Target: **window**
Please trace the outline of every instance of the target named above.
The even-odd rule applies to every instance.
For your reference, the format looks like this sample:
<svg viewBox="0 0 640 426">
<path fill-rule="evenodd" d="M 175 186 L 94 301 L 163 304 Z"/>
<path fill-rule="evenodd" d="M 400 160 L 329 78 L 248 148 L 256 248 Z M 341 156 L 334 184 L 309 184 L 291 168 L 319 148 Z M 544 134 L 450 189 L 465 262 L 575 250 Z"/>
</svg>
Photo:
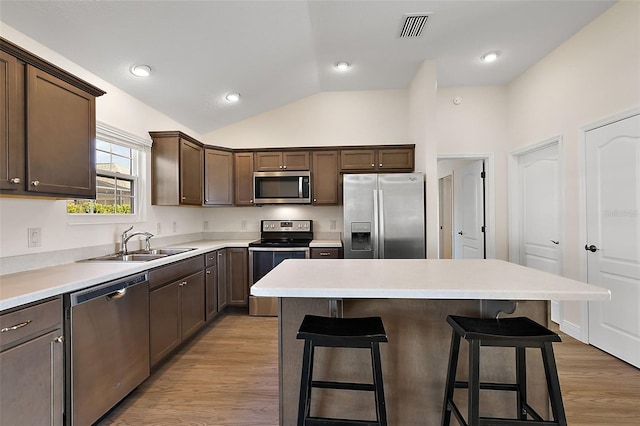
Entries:
<svg viewBox="0 0 640 426">
<path fill-rule="evenodd" d="M 139 218 L 144 210 L 143 189 L 145 154 L 151 143 L 135 136 L 130 135 L 101 123 L 97 123 L 96 152 L 96 200 L 71 200 L 67 202 L 67 213 L 76 218 L 85 217 L 103 217 L 120 218 L 127 222 L 134 218 Z"/>
</svg>

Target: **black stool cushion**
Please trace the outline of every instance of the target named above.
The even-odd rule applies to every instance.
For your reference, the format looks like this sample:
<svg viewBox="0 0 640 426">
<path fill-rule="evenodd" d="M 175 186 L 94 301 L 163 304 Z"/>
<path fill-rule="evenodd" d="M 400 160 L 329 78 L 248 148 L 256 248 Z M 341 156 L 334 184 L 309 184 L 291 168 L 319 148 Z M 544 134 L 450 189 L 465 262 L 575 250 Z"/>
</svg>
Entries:
<svg viewBox="0 0 640 426">
<path fill-rule="evenodd" d="M 353 339 L 384 342 L 388 342 L 383 323 L 380 317 L 348 318 L 339 318 L 310 315 L 306 315 L 303 320 L 297 334 L 297 339 L 333 338 L 344 339 Z"/>
<path fill-rule="evenodd" d="M 505 340 L 524 340 L 544 342 L 557 342 L 561 341 L 560 337 L 555 333 L 532 320 L 526 317 L 511 317 L 498 319 L 488 318 L 475 318 L 449 315 L 446 320 L 454 329 L 457 333 L 467 340 L 476 339 Z"/>
</svg>

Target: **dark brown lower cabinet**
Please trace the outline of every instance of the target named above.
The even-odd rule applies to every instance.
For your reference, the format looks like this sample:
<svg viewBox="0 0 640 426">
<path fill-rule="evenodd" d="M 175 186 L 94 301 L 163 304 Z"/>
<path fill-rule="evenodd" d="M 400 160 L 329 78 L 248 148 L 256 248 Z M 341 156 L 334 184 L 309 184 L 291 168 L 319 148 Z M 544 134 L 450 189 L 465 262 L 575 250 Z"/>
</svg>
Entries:
<svg viewBox="0 0 640 426">
<path fill-rule="evenodd" d="M 217 298 L 218 308 L 218 312 L 220 312 L 227 306 L 228 302 L 227 279 L 227 249 L 217 250 L 217 261 L 216 265 L 218 274 L 217 278 L 217 287 L 218 291 Z"/>
<path fill-rule="evenodd" d="M 62 425 L 64 408 L 64 365 L 63 354 L 64 346 L 61 327 L 62 313 L 62 305 L 59 299 L 0 315 L 0 327 L 3 331 L 0 341 L 0 412 L 0 425 Z"/>
<path fill-rule="evenodd" d="M 194 258 L 156 269 L 150 272 L 150 291 L 149 298 L 150 320 L 150 364 L 152 368 L 165 358 L 185 340 L 201 328 L 205 321 L 205 281 L 203 269 L 204 264 L 202 255 Z M 183 273 L 194 272 L 189 275 L 176 279 L 176 275 L 185 274 Z M 168 277 L 169 281 L 161 281 Z"/>
<path fill-rule="evenodd" d="M 205 254 L 206 263 L 205 276 L 205 320 L 208 321 L 215 317 L 218 312 L 218 273 L 217 262 L 218 254 L 216 250 Z"/>
<path fill-rule="evenodd" d="M 227 268 L 228 292 L 229 298 L 228 302 L 229 306 L 244 307 L 248 306 L 248 289 L 249 285 L 248 274 L 248 249 L 244 248 L 227 248 Z"/>
</svg>

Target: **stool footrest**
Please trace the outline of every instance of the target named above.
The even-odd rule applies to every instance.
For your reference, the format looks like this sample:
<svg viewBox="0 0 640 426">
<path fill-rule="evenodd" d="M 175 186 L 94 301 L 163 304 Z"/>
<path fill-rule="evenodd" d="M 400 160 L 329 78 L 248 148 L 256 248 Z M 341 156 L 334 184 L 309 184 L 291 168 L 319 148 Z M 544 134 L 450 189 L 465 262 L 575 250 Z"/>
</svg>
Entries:
<svg viewBox="0 0 640 426">
<path fill-rule="evenodd" d="M 505 391 L 518 391 L 518 385 L 509 383 L 501 383 L 483 382 L 479 384 L 480 389 L 498 390 Z M 455 381 L 455 388 L 460 388 L 467 389 L 469 386 L 468 382 L 464 381 Z"/>
<path fill-rule="evenodd" d="M 318 388 L 339 389 L 351 390 L 364 391 L 375 391 L 376 389 L 374 384 L 361 383 L 345 382 L 323 381 L 312 381 L 312 387 Z"/>
<path fill-rule="evenodd" d="M 539 421 L 544 421 L 544 420 L 534 408 L 529 405 L 526 401 L 523 401 L 522 404 L 528 415 L 530 415 L 534 420 Z"/>
<path fill-rule="evenodd" d="M 542 421 L 520 420 L 509 419 L 493 418 L 485 418 L 481 417 L 479 420 L 479 426 L 502 426 L 509 425 L 511 426 L 520 424 L 530 426 L 543 426 L 558 425 L 558 422 L 550 421 Z"/>
<path fill-rule="evenodd" d="M 365 420 L 336 419 L 332 418 L 328 418 L 308 417 L 305 422 L 305 426 L 379 426 L 380 422 L 372 420 L 371 421 Z"/>
</svg>

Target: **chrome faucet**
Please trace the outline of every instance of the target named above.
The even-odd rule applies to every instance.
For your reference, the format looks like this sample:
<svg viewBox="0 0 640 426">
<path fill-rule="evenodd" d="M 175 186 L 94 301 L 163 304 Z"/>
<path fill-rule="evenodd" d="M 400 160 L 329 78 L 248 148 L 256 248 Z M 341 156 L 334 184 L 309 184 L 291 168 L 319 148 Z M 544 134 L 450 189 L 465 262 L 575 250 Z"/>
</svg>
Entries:
<svg viewBox="0 0 640 426">
<path fill-rule="evenodd" d="M 128 254 L 128 250 L 127 246 L 128 242 L 132 237 L 140 235 L 144 235 L 146 237 L 145 242 L 145 250 L 150 251 L 150 238 L 154 236 L 154 235 L 148 232 L 135 232 L 131 234 L 127 233 L 132 230 L 133 226 L 131 227 L 124 231 L 121 236 L 121 249 L 123 254 Z"/>
</svg>

